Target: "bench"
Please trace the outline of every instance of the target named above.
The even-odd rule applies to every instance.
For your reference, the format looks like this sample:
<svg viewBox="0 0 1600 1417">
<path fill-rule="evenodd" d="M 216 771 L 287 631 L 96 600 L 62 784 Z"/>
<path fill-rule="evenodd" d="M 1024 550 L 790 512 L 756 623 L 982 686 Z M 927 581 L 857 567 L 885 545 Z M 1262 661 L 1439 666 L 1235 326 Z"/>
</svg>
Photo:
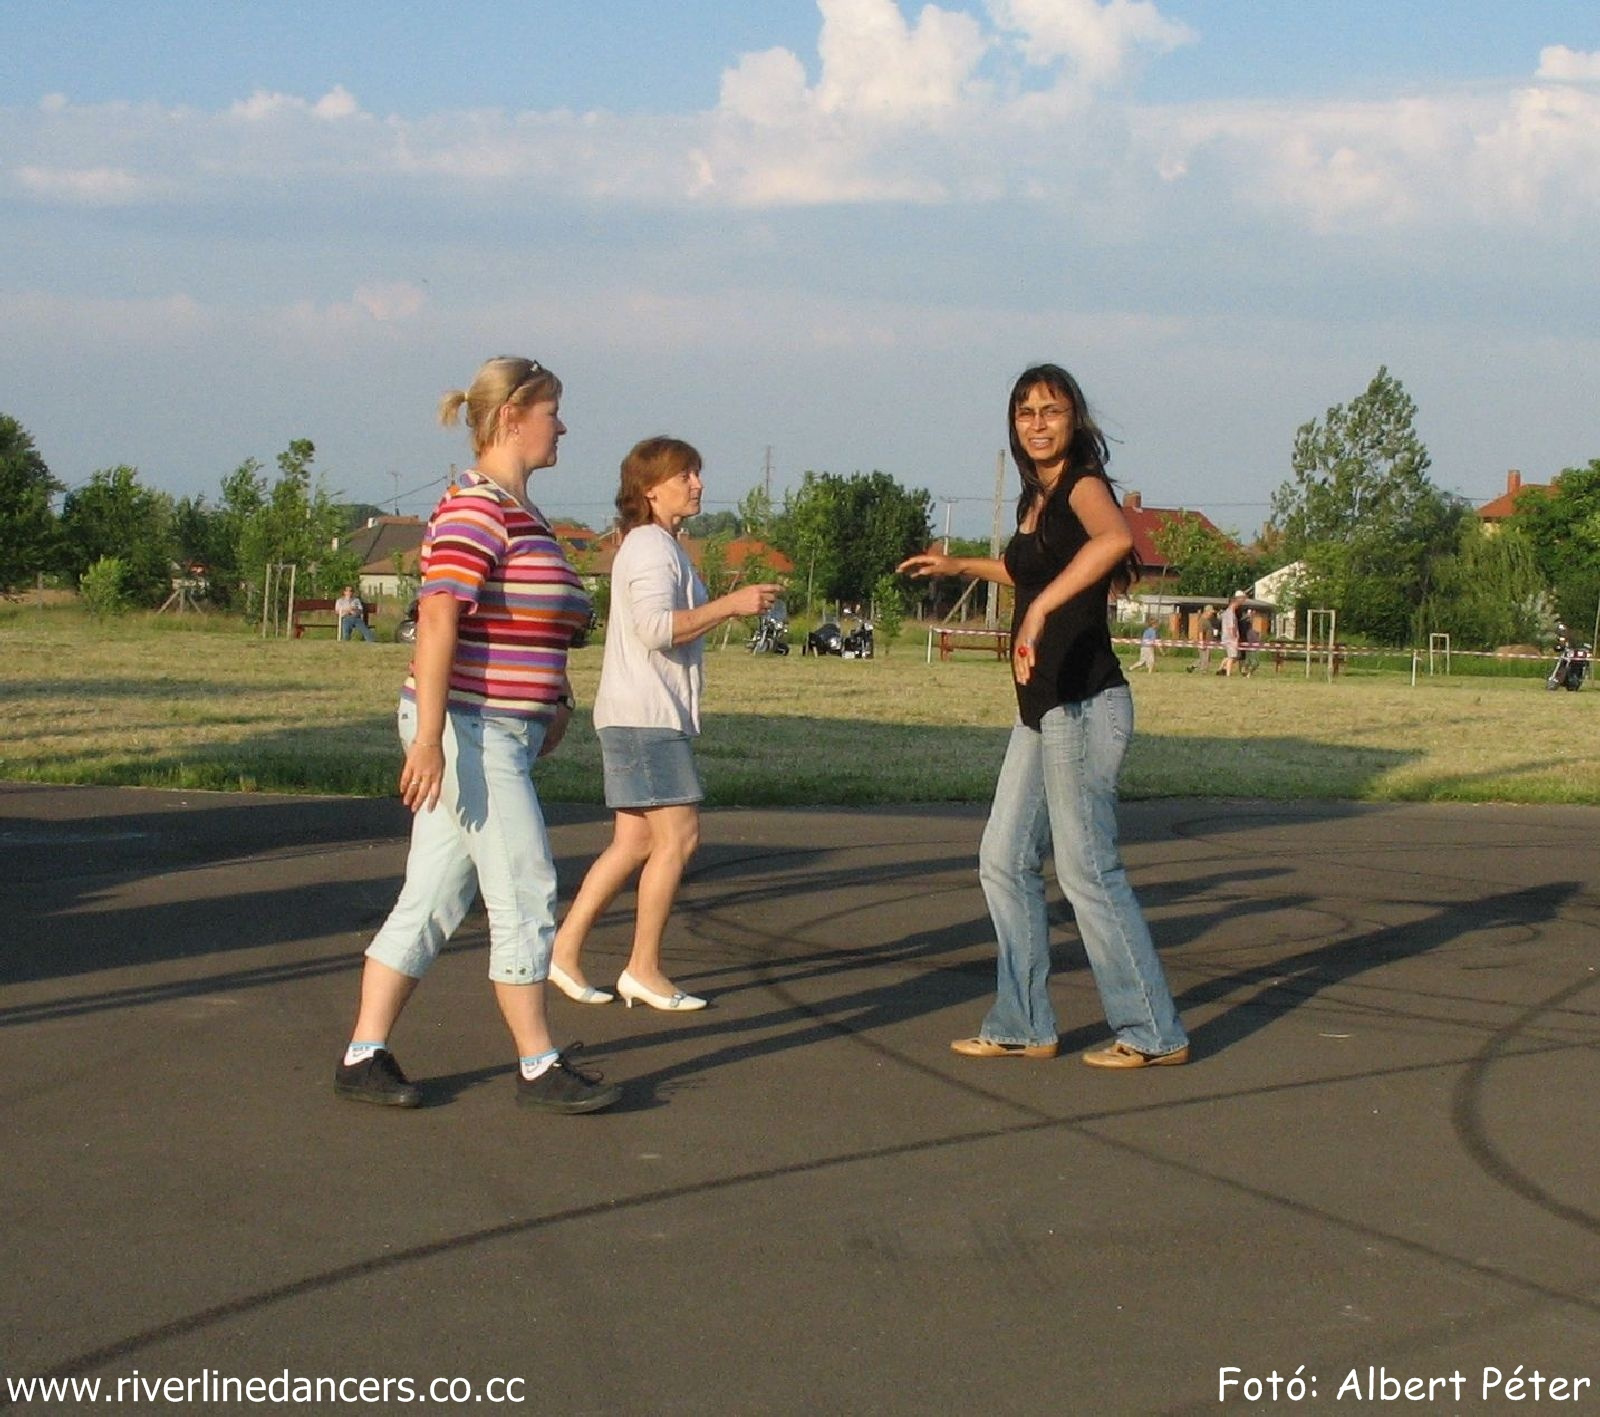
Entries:
<svg viewBox="0 0 1600 1417">
<path fill-rule="evenodd" d="M 1303 643 L 1285 642 L 1272 642 L 1260 643 L 1250 642 L 1241 646 L 1246 653 L 1272 652 L 1274 673 L 1279 673 L 1286 663 L 1304 663 L 1308 650 Z M 1344 668 L 1349 649 L 1348 645 L 1337 643 L 1331 646 L 1325 645 L 1311 645 L 1310 656 L 1313 665 L 1326 665 L 1331 657 L 1332 674 L 1338 675 Z"/>
<path fill-rule="evenodd" d="M 336 638 L 339 631 L 339 617 L 335 612 L 336 601 L 332 599 L 308 598 L 293 600 L 291 619 L 292 636 L 296 639 L 301 638 L 307 630 L 329 628 Z M 370 628 L 373 606 L 363 600 L 363 619 Z"/>
<path fill-rule="evenodd" d="M 948 660 L 953 652 L 959 649 L 977 649 L 992 652 L 997 659 L 1004 660 L 1009 658 L 1011 650 L 1011 637 L 1009 630 L 965 630 L 940 628 L 936 631 L 940 661 Z M 960 643 L 969 639 L 972 643 Z"/>
</svg>

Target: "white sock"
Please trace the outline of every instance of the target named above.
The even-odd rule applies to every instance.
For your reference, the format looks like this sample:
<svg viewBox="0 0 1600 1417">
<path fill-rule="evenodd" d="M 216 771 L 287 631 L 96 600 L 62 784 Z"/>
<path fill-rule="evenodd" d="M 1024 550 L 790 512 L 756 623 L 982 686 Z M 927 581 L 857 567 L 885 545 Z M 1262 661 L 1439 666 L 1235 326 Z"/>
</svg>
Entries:
<svg viewBox="0 0 1600 1417">
<path fill-rule="evenodd" d="M 544 1053 L 519 1058 L 519 1065 L 522 1077 L 527 1081 L 533 1081 L 549 1069 L 559 1057 L 559 1051 L 553 1049 Z"/>
<path fill-rule="evenodd" d="M 345 1066 L 352 1066 L 366 1059 L 376 1052 L 386 1050 L 386 1043 L 382 1042 L 358 1041 L 353 1040 L 347 1049 L 343 1062 Z"/>
</svg>

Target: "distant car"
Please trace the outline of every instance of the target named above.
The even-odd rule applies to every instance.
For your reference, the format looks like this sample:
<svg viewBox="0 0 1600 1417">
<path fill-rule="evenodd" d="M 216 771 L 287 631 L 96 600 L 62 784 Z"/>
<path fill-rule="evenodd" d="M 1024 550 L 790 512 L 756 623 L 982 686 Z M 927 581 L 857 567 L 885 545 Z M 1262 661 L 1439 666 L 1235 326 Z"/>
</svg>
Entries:
<svg viewBox="0 0 1600 1417">
<path fill-rule="evenodd" d="M 837 624 L 830 621 L 821 624 L 807 635 L 802 652 L 803 657 L 807 655 L 840 655 L 842 651 L 842 634 Z"/>
</svg>

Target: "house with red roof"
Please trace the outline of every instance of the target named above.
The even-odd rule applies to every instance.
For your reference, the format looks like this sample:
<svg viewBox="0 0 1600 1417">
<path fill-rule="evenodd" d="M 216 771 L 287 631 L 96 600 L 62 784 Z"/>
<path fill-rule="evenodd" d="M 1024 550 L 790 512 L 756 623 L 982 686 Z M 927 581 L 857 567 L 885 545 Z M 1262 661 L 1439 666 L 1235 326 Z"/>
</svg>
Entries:
<svg viewBox="0 0 1600 1417">
<path fill-rule="evenodd" d="M 1188 519 L 1197 523 L 1204 529 L 1221 537 L 1226 536 L 1201 512 L 1180 508 L 1145 507 L 1138 491 L 1125 491 L 1122 500 L 1122 510 L 1133 535 L 1135 551 L 1143 569 L 1142 581 L 1150 584 L 1149 589 L 1160 589 L 1159 583 L 1176 578 L 1176 568 L 1169 564 L 1157 545 L 1157 534 L 1173 519 Z"/>
<path fill-rule="evenodd" d="M 794 562 L 781 551 L 756 538 L 741 535 L 725 543 L 724 556 L 728 570 L 741 577 L 746 564 L 752 561 L 759 561 L 776 574 L 787 575 L 795 571 Z M 610 576 L 614 560 L 623 538 L 620 529 L 614 527 L 595 538 L 590 553 L 578 566 L 583 575 Z M 700 569 L 707 539 L 682 536 L 678 539 L 694 567 Z"/>
<path fill-rule="evenodd" d="M 1518 498 L 1525 493 L 1536 493 L 1543 496 L 1551 495 L 1555 488 L 1550 484 L 1524 484 L 1520 470 L 1512 469 L 1507 472 L 1507 491 L 1478 508 L 1476 514 L 1484 524 L 1486 530 L 1496 528 L 1514 513 Z"/>
</svg>

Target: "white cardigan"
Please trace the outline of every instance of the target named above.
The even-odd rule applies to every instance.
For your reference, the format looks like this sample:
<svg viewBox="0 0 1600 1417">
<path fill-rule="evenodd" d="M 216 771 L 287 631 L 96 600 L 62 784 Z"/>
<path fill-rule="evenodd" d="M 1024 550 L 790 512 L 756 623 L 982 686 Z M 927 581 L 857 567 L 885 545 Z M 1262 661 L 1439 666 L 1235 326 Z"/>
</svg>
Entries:
<svg viewBox="0 0 1600 1417">
<path fill-rule="evenodd" d="M 614 560 L 601 678 L 593 709 L 594 727 L 668 728 L 696 736 L 700 733 L 699 711 L 703 685 L 703 637 L 675 647 L 672 643 L 672 612 L 697 608 L 707 602 L 706 589 L 677 540 L 657 523 L 630 529 Z"/>
</svg>

